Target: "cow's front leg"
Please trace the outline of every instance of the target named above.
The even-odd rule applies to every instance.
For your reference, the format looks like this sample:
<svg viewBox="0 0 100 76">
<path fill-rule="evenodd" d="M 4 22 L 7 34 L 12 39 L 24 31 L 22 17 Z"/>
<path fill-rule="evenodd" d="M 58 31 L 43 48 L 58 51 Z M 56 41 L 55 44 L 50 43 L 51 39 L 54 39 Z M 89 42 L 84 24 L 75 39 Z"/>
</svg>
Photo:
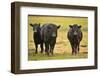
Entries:
<svg viewBox="0 0 100 76">
<path fill-rule="evenodd" d="M 44 48 L 43 47 L 43 43 L 40 44 L 41 49 L 41 53 L 43 53 Z"/>
<path fill-rule="evenodd" d="M 74 49 L 74 50 L 76 56 L 78 51 L 78 46 L 79 45 L 75 44 Z"/>
<path fill-rule="evenodd" d="M 45 51 L 48 56 L 49 56 L 49 44 L 47 43 L 45 43 Z"/>
<path fill-rule="evenodd" d="M 78 54 L 80 50 L 80 49 L 79 45 L 80 47 L 80 42 L 78 45 Z"/>
<path fill-rule="evenodd" d="M 52 46 L 50 46 L 50 52 L 53 56 L 53 51 L 54 47 Z"/>
<path fill-rule="evenodd" d="M 73 43 L 71 43 L 72 53 L 73 56 L 74 54 L 74 47 Z"/>
<path fill-rule="evenodd" d="M 35 49 L 36 47 L 35 54 L 39 53 L 38 52 L 38 44 L 35 44 Z"/>
<path fill-rule="evenodd" d="M 50 47 L 50 52 L 53 56 L 54 54 L 54 50 L 53 52 L 55 45 L 56 44 L 51 44 Z"/>
</svg>

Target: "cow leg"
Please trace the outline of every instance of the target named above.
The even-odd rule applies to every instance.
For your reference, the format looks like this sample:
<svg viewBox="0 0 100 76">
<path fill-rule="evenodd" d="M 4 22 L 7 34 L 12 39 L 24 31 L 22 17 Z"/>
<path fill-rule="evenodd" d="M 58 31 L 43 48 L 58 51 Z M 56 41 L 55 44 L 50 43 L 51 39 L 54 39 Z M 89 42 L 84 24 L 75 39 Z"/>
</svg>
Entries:
<svg viewBox="0 0 100 76">
<path fill-rule="evenodd" d="M 49 45 L 46 41 L 45 46 L 45 51 L 48 56 L 49 56 Z"/>
<path fill-rule="evenodd" d="M 50 45 L 50 52 L 53 56 L 54 53 L 53 52 L 55 46 L 55 42 L 51 42 Z"/>
<path fill-rule="evenodd" d="M 50 52 L 53 56 L 54 52 L 53 54 L 54 46 L 52 45 L 50 45 Z"/>
<path fill-rule="evenodd" d="M 76 44 L 72 44 L 72 55 L 76 55 L 77 53 L 77 49 L 75 48 L 77 48 Z"/>
<path fill-rule="evenodd" d="M 54 46 L 52 46 L 51 50 L 52 48 L 51 54 L 54 55 L 53 49 L 54 51 Z"/>
<path fill-rule="evenodd" d="M 78 44 L 75 44 L 75 56 L 77 54 L 78 50 Z"/>
<path fill-rule="evenodd" d="M 73 43 L 69 43 L 71 44 L 72 51 L 72 55 L 74 55 L 74 47 Z"/>
<path fill-rule="evenodd" d="M 72 55 L 74 55 L 74 45 L 70 45 L 72 46 Z"/>
<path fill-rule="evenodd" d="M 73 54 L 76 55 L 76 48 L 75 45 L 73 49 L 75 50 L 73 50 Z"/>
<path fill-rule="evenodd" d="M 76 47 L 74 53 L 75 51 L 75 56 L 77 54 L 77 50 Z"/>
<path fill-rule="evenodd" d="M 40 44 L 41 50 L 41 52 L 42 54 L 44 49 L 43 48 L 43 43 Z"/>
<path fill-rule="evenodd" d="M 78 54 L 80 49 L 80 47 L 79 49 L 80 42 L 78 45 Z"/>
<path fill-rule="evenodd" d="M 38 51 L 38 44 L 35 44 L 36 50 L 35 49 L 35 54 L 39 53 L 38 52 L 37 49 Z"/>
</svg>

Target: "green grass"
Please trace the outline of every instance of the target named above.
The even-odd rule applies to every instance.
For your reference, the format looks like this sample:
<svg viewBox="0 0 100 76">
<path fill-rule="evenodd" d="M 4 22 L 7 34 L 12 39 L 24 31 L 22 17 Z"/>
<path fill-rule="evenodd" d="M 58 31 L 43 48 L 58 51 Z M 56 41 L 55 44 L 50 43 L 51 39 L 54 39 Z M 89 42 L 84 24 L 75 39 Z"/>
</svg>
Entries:
<svg viewBox="0 0 100 76">
<path fill-rule="evenodd" d="M 53 60 L 60 59 L 74 59 L 87 58 L 88 54 L 88 27 L 87 29 L 88 25 L 88 18 L 72 17 L 74 18 L 70 17 L 54 17 L 38 16 L 29 16 L 28 18 L 28 50 L 29 48 L 28 53 L 28 60 L 51 60 L 55 59 Z M 29 25 L 31 23 L 41 23 L 41 25 L 45 23 L 54 23 L 62 26 L 60 28 L 58 31 L 58 35 L 56 43 L 54 50 L 54 56 L 50 56 L 50 57 L 44 54 L 40 54 L 40 53 L 36 55 L 37 54 L 34 54 L 35 47 L 33 39 L 33 31 L 31 27 Z M 74 56 L 71 54 L 72 50 L 68 39 L 67 38 L 67 34 L 69 27 L 70 24 L 79 24 L 83 27 L 81 29 L 83 33 L 83 38 L 80 44 L 80 53 L 75 56 Z M 37 49 L 40 50 L 40 47 Z M 86 47 L 83 47 L 84 46 Z"/>
<path fill-rule="evenodd" d="M 29 54 L 29 60 L 36 60 L 34 61 L 41 60 L 50 60 L 55 59 L 53 60 L 64 59 L 76 59 L 87 58 L 87 53 L 84 53 L 82 52 L 76 55 L 72 55 L 71 53 L 63 53 L 65 54 L 56 53 L 52 56 L 48 56 L 44 54 L 38 53 L 39 54 L 34 54 L 32 50 Z"/>
</svg>

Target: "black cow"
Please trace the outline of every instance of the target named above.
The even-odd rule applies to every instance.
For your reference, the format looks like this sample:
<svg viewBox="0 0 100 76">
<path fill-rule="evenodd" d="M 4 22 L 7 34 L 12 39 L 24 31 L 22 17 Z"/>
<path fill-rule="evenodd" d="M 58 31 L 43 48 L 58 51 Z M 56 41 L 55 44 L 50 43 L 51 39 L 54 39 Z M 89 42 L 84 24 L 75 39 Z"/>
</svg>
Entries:
<svg viewBox="0 0 100 76">
<path fill-rule="evenodd" d="M 30 24 L 31 27 L 33 27 L 33 32 L 34 30 L 33 37 L 36 49 L 35 52 L 37 55 L 38 51 L 38 45 L 40 44 L 41 49 L 41 53 L 43 53 L 43 40 L 41 38 L 41 29 L 40 24 L 34 23 L 36 24 Z"/>
<path fill-rule="evenodd" d="M 57 31 L 59 27 L 60 29 L 60 24 L 58 27 L 56 24 L 48 23 L 49 24 L 44 24 L 41 30 L 41 33 L 43 41 L 45 44 L 45 51 L 48 56 L 51 54 L 52 55 L 53 55 L 53 51 L 55 46 L 57 35 Z"/>
<path fill-rule="evenodd" d="M 80 42 L 82 39 L 83 35 L 81 29 L 81 24 L 80 26 L 77 24 L 73 24 L 75 25 L 69 25 L 70 28 L 67 35 L 68 39 L 70 42 L 72 49 L 72 55 L 75 54 L 76 56 L 77 52 L 79 53 L 80 48 L 79 50 Z"/>
</svg>

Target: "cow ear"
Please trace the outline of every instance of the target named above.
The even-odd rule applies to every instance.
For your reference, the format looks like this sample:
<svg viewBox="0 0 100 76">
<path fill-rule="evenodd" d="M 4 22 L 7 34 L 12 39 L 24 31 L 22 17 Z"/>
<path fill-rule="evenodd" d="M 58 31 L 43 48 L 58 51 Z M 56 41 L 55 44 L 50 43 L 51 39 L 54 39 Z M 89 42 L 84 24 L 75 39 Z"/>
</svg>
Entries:
<svg viewBox="0 0 100 76">
<path fill-rule="evenodd" d="M 62 26 L 60 25 L 56 27 L 58 28 L 58 29 Z"/>
<path fill-rule="evenodd" d="M 71 28 L 74 26 L 70 25 L 68 26 Z"/>
<path fill-rule="evenodd" d="M 33 27 L 33 24 L 30 24 L 31 27 Z"/>
<path fill-rule="evenodd" d="M 83 27 L 81 26 L 81 25 L 77 27 L 79 28 Z"/>
</svg>

